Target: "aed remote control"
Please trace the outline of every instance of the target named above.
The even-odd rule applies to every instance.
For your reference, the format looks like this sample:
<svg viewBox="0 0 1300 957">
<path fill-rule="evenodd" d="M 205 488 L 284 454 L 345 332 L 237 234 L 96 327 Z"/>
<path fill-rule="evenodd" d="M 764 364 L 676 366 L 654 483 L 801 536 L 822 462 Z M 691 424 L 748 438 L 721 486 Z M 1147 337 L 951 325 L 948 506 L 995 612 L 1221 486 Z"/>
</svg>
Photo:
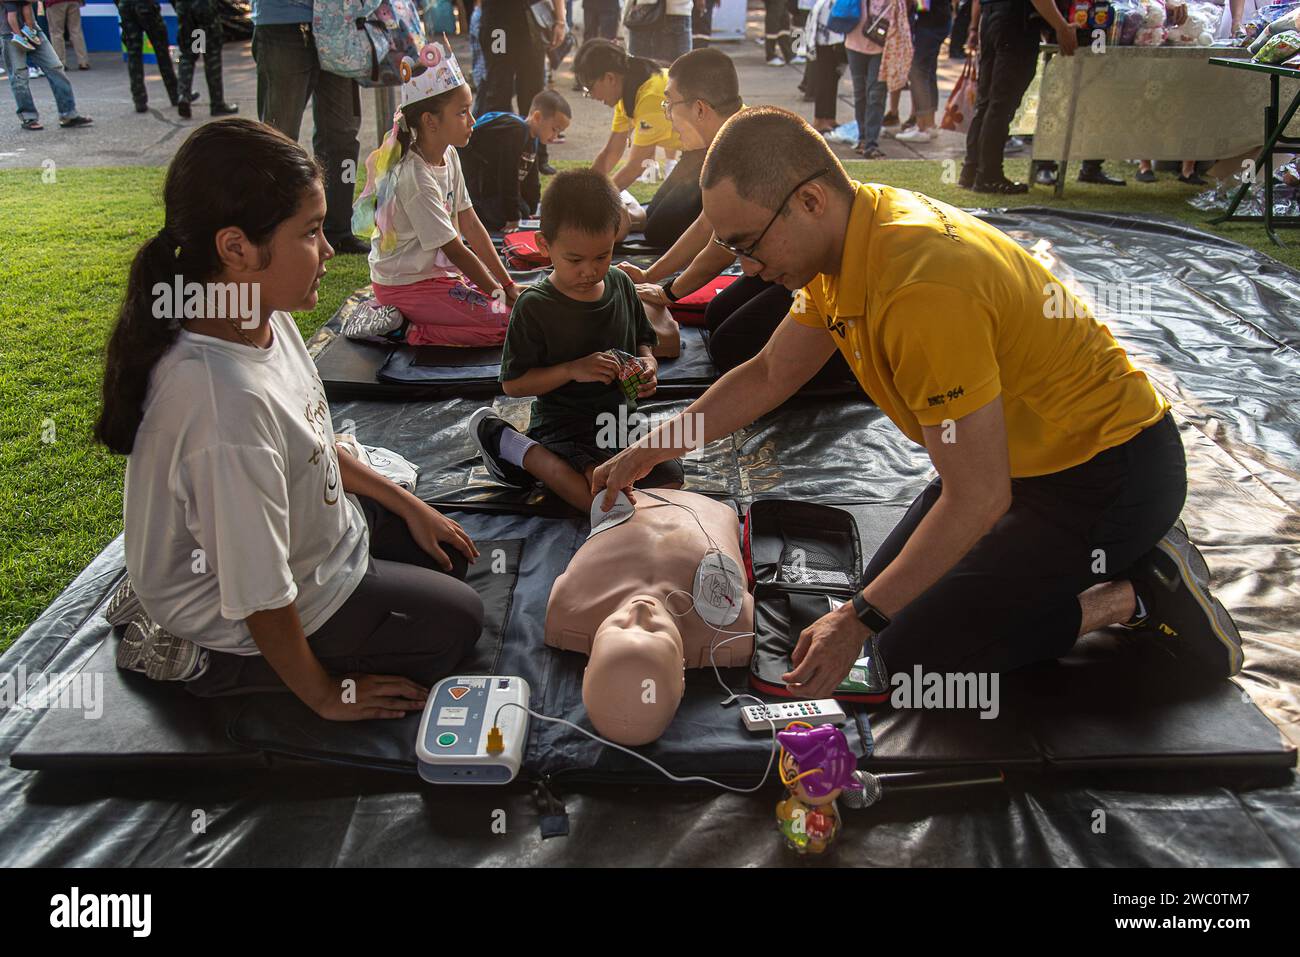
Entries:
<svg viewBox="0 0 1300 957">
<path fill-rule="evenodd" d="M 760 705 L 747 705 L 742 708 L 742 715 L 746 728 L 751 731 L 771 731 L 773 723 L 779 731 L 784 729 L 788 723 L 798 721 L 813 725 L 845 723 L 847 717 L 841 706 L 833 699 L 790 701 Z"/>
</svg>

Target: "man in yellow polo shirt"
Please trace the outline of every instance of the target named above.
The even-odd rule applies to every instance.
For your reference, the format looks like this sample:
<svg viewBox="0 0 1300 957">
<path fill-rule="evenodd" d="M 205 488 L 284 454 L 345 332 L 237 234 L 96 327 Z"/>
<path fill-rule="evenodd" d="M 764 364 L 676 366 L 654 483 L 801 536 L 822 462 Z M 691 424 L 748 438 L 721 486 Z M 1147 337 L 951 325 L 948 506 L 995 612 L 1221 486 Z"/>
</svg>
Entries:
<svg viewBox="0 0 1300 957">
<path fill-rule="evenodd" d="M 740 112 L 725 124 L 710 148 L 701 177 L 704 209 L 721 243 L 740 256 L 745 273 L 803 291 L 760 355 L 726 374 L 683 414 L 701 414 L 705 441 L 731 433 L 787 400 L 838 348 L 865 391 L 905 435 L 925 447 L 938 474 L 868 564 L 856 599 L 812 624 L 799 638 L 787 682 L 801 695 L 823 698 L 845 677 L 870 637 L 890 671 L 1000 671 L 1065 654 L 1081 634 L 1120 624 L 1160 636 L 1171 652 L 1224 676 L 1240 671 L 1240 638 L 1226 610 L 1209 594 L 1207 566 L 1177 521 L 1186 493 L 1186 459 L 1168 406 L 1111 335 L 1042 265 L 1001 232 L 960 210 L 911 191 L 853 182 L 817 133 L 792 112 L 764 106 Z M 596 470 L 593 486 L 606 489 L 605 506 L 660 461 L 683 454 L 669 439 L 686 434 L 672 421 Z"/>
</svg>

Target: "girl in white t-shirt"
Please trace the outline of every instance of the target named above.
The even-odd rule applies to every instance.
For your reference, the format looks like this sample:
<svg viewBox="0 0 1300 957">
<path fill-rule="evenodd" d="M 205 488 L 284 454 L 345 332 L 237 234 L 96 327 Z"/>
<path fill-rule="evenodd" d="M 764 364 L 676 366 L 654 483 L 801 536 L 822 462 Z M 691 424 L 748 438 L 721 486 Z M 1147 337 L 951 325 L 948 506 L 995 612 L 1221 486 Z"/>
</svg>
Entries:
<svg viewBox="0 0 1300 957">
<path fill-rule="evenodd" d="M 519 293 L 473 208 L 456 149 L 467 145 L 474 125 L 472 95 L 458 70 L 446 70 L 455 61 L 437 44 L 427 44 L 418 63 L 404 65 L 412 77 L 403 84 L 403 102 L 393 131 L 367 161 L 368 183 L 354 210 L 353 231 L 373 237 L 369 262 L 375 300 L 398 309 L 409 322 L 405 340 L 412 345 L 489 346 L 503 343 L 511 308 Z M 410 98 L 435 87 L 424 75 L 441 75 L 458 85 L 421 99 Z"/>
<path fill-rule="evenodd" d="M 321 230 L 326 205 L 319 167 L 296 143 L 269 127 L 243 118 L 203 125 L 186 140 L 170 165 L 164 189 L 165 227 L 135 255 L 125 299 L 108 345 L 98 440 L 127 457 L 124 509 L 126 566 L 145 614 L 131 624 L 119 646 L 118 665 L 182 681 L 197 695 L 288 688 L 324 718 L 400 717 L 423 706 L 429 684 L 451 671 L 480 636 L 483 604 L 462 578 L 478 551 L 461 527 L 350 456 L 338 454 L 325 392 L 289 311 L 314 308 L 320 280 L 333 253 Z"/>
</svg>

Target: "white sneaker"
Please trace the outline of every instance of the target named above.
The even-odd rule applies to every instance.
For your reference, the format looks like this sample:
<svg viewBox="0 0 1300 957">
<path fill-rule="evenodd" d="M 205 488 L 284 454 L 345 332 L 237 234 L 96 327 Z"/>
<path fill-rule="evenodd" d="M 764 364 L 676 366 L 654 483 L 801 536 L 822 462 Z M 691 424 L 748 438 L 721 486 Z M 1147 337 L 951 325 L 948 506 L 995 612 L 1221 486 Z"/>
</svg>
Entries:
<svg viewBox="0 0 1300 957">
<path fill-rule="evenodd" d="M 924 131 L 914 128 L 909 130 L 898 133 L 894 135 L 895 139 L 901 142 L 932 142 L 937 139 L 937 132 L 933 129 Z"/>
<path fill-rule="evenodd" d="M 804 64 L 807 62 L 807 58 L 801 54 L 797 54 L 788 62 L 791 64 L 797 64 L 795 65 Z"/>
<path fill-rule="evenodd" d="M 770 67 L 780 67 L 785 65 L 785 61 L 778 57 L 774 57 L 766 61 L 766 65 Z"/>
</svg>

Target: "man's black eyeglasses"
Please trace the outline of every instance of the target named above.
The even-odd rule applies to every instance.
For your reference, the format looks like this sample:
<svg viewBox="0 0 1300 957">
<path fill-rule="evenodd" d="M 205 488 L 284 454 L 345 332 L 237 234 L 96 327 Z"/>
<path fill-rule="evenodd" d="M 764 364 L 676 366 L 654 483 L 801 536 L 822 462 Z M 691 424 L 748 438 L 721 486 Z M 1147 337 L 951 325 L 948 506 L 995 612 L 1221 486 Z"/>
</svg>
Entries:
<svg viewBox="0 0 1300 957">
<path fill-rule="evenodd" d="M 723 241 L 715 235 L 713 242 L 738 257 L 744 258 L 764 265 L 754 254 L 768 231 L 781 215 L 792 197 L 804 186 L 821 176 L 829 172 L 825 167 L 802 180 L 793 187 L 778 207 L 770 220 L 754 241 L 748 247 L 744 248 Z"/>
</svg>

